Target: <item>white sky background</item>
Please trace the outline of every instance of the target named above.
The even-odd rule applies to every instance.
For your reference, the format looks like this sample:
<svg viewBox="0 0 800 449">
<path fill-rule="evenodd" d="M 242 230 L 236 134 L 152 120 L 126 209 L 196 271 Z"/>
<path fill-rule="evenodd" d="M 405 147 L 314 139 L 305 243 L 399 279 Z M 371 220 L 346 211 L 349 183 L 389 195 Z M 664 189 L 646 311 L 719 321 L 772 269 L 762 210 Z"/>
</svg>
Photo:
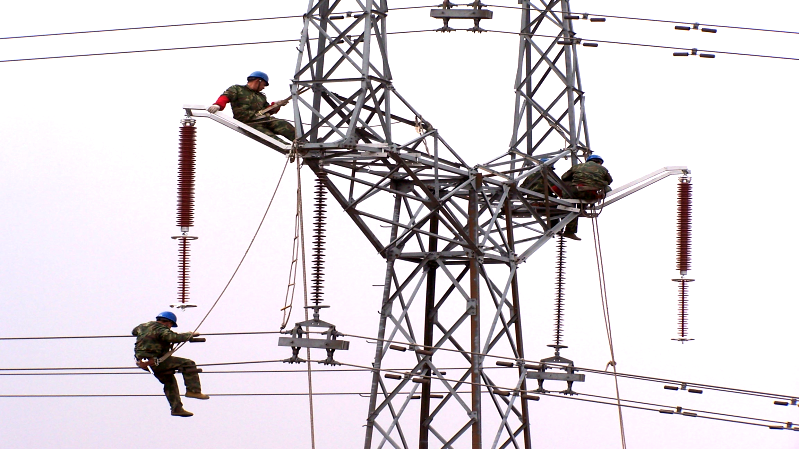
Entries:
<svg viewBox="0 0 800 449">
<path fill-rule="evenodd" d="M 794 163 L 798 61 L 719 55 L 716 59 L 674 58 L 669 50 L 603 44 L 579 50 L 591 142 L 619 185 L 667 165 L 689 165 L 694 177 L 694 222 L 689 331 L 695 342 L 676 343 L 677 293 L 675 262 L 676 178 L 666 179 L 605 210 L 600 221 L 616 354 L 621 372 L 775 393 L 798 395 L 796 239 L 795 177 L 782 166 Z M 287 96 L 297 57 L 293 43 L 0 64 L 4 108 L 0 111 L 0 336 L 120 335 L 165 309 L 176 297 L 177 252 L 175 219 L 177 136 L 182 104 L 211 104 L 224 89 L 256 69 L 268 72 L 272 82 L 265 92 L 272 101 Z M 137 448 L 157 438 L 175 448 L 309 447 L 307 397 L 289 397 L 216 397 L 207 402 L 183 401 L 195 418 L 171 419 L 165 398 L 0 399 L 0 447 Z M 512 122 L 518 37 L 460 33 L 389 36 L 390 58 L 396 87 L 471 165 L 486 161 L 507 150 Z M 192 298 L 201 308 L 179 314 L 179 331 L 191 331 L 231 276 L 262 215 L 284 163 L 283 156 L 208 120 L 198 120 L 197 202 L 192 257 Z M 303 14 L 305 1 L 222 4 L 204 1 L 187 3 L 142 1 L 125 8 L 106 2 L 43 2 L 7 5 L 0 21 L 2 36 Z M 290 168 L 263 230 L 244 266 L 200 332 L 268 331 L 278 329 L 291 252 L 294 211 L 294 175 Z M 377 322 L 384 263 L 332 200 L 329 204 L 325 317 L 345 333 L 375 335 Z M 0 59 L 299 38 L 301 19 L 0 41 Z M 798 433 L 625 409 L 625 428 L 630 448 L 798 448 Z M 610 1 L 572 3 L 573 11 L 787 30 L 797 29 L 797 2 L 689 1 L 660 2 Z M 588 221 L 581 221 L 582 242 L 568 242 L 565 354 L 579 365 L 602 369 L 608 360 Z M 673 31 L 673 25 L 610 19 L 604 24 L 577 22 L 578 37 L 797 57 L 798 36 L 722 29 L 716 34 Z M 545 397 L 531 406 L 535 447 L 620 447 L 616 408 Z M 129 366 L 132 339 L 0 342 L 0 367 Z M 529 360 L 551 356 L 555 245 L 550 243 L 521 268 L 526 352 Z M 621 381 L 622 398 L 797 423 L 797 408 L 774 407 L 770 400 L 708 391 L 701 395 L 664 391 L 661 384 Z M 104 394 L 161 393 L 160 383 L 145 375 L 111 376 L 0 376 L 0 394 Z M 361 447 L 368 401 L 352 396 L 315 397 L 317 448 Z M 289 356 L 273 336 L 226 336 L 184 348 L 179 355 L 204 363 L 271 360 Z M 305 392 L 305 374 L 207 374 L 201 375 L 206 393 Z M 315 391 L 368 392 L 368 373 L 315 374 Z M 442 26 L 425 9 L 390 13 L 390 30 L 430 29 Z M 354 339 L 349 352 L 336 353 L 340 361 L 369 365 L 375 347 Z M 614 392 L 610 377 L 589 375 L 578 391 L 609 396 Z M 518 12 L 497 10 L 485 28 L 518 31 Z M 286 365 L 266 364 L 247 369 L 283 369 Z"/>
</svg>

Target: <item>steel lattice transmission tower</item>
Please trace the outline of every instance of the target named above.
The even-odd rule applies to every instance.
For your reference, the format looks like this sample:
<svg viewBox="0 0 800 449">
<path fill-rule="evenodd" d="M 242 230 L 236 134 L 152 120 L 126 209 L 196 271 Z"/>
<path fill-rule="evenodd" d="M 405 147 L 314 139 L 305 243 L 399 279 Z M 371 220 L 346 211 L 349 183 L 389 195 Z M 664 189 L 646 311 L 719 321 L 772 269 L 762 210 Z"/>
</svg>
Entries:
<svg viewBox="0 0 800 449">
<path fill-rule="evenodd" d="M 510 150 L 498 149 L 498 157 L 484 165 L 470 166 L 447 144 L 437 130 L 394 89 L 387 53 L 388 0 L 368 1 L 309 1 L 293 87 L 297 133 L 309 142 L 299 146 L 299 153 L 387 263 L 364 447 L 465 447 L 468 439 L 473 447 L 532 447 L 527 406 L 519 392 L 527 389 L 516 268 L 577 214 L 574 204 L 520 188 L 521 181 L 530 176 L 541 176 L 540 153 L 554 160 L 589 150 L 574 48 L 551 39 L 541 42 L 529 34 L 559 34 L 564 39 L 572 38 L 571 23 L 563 18 L 570 5 L 564 1 L 551 2 L 545 9 L 523 1 L 519 66 L 517 80 L 517 106 Z M 496 354 L 521 360 L 513 369 L 484 371 L 484 354 Z M 401 375 L 383 376 L 382 367 L 404 367 Z M 442 373 L 441 366 L 468 366 Z M 308 87 L 314 95 L 298 95 Z"/>
<path fill-rule="evenodd" d="M 290 145 L 233 119 L 207 112 L 205 106 L 185 105 L 186 117 L 207 117 L 282 153 L 301 157 L 386 262 L 364 448 L 466 448 L 499 447 L 532 448 L 526 379 L 554 379 L 568 380 L 567 393 L 576 374 L 543 373 L 544 368 L 525 364 L 517 268 L 567 224 L 583 213 L 580 199 L 550 197 L 523 187 L 538 179 L 569 192 L 549 166 L 564 157 L 573 163 L 590 152 L 578 66 L 572 16 L 567 0 L 537 4 L 522 0 L 514 125 L 509 149 L 498 149 L 497 157 L 480 165 L 468 165 L 440 134 L 394 87 L 387 56 L 387 0 L 309 0 L 292 89 L 297 140 Z M 690 173 L 686 167 L 666 167 L 607 193 L 605 207 L 668 176 Z M 473 11 L 456 11 L 452 18 L 489 17 L 477 1 Z M 494 355 L 512 359 L 504 369 L 486 370 Z M 447 18 L 453 10 L 449 4 L 435 16 Z M 287 339 L 297 353 L 299 333 Z M 563 363 L 557 352 L 545 362 Z"/>
</svg>

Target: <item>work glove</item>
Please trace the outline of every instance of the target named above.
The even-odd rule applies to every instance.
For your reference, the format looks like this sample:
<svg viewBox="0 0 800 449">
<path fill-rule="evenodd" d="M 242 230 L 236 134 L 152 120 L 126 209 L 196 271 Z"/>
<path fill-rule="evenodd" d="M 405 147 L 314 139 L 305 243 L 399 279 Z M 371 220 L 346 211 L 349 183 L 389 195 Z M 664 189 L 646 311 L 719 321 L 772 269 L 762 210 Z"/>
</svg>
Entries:
<svg viewBox="0 0 800 449">
<path fill-rule="evenodd" d="M 216 104 L 212 104 L 207 110 L 208 112 L 213 114 L 219 112 L 221 108 L 220 107 L 220 106 Z"/>
</svg>

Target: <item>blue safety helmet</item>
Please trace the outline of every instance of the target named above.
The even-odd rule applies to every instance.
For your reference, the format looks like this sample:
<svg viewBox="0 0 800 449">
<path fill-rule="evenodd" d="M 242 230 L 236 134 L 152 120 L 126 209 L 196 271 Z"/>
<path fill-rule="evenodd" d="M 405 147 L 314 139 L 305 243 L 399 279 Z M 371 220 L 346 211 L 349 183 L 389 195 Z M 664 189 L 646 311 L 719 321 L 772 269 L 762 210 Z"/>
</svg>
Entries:
<svg viewBox="0 0 800 449">
<path fill-rule="evenodd" d="M 604 162 L 603 158 L 598 155 L 594 155 L 594 154 L 588 157 L 586 161 L 589 162 L 589 161 L 598 160 L 601 164 Z"/>
<path fill-rule="evenodd" d="M 269 79 L 267 74 L 263 72 L 259 71 L 256 71 L 252 73 L 247 78 L 248 82 L 253 80 L 254 79 L 261 79 L 265 82 L 268 87 L 269 83 Z"/>
<path fill-rule="evenodd" d="M 547 161 L 551 160 L 548 158 L 543 158 L 539 159 L 539 161 L 543 166 Z M 554 169 L 555 162 L 549 167 L 552 169 Z"/>
<path fill-rule="evenodd" d="M 177 327 L 177 318 L 175 314 L 169 311 L 165 311 L 163 312 L 162 312 L 156 316 L 156 321 L 160 318 L 162 319 L 166 319 L 172 321 L 174 327 Z"/>
</svg>

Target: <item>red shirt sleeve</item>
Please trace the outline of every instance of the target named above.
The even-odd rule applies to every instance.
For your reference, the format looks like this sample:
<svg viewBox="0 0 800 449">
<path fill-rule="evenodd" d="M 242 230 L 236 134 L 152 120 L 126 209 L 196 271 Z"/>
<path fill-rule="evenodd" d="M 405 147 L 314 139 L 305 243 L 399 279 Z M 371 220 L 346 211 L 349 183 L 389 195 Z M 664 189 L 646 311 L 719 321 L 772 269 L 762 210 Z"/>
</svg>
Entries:
<svg viewBox="0 0 800 449">
<path fill-rule="evenodd" d="M 225 95 L 221 95 L 216 101 L 214 104 L 218 105 L 220 108 L 220 110 L 224 110 L 225 106 L 230 102 L 229 98 Z"/>
</svg>

